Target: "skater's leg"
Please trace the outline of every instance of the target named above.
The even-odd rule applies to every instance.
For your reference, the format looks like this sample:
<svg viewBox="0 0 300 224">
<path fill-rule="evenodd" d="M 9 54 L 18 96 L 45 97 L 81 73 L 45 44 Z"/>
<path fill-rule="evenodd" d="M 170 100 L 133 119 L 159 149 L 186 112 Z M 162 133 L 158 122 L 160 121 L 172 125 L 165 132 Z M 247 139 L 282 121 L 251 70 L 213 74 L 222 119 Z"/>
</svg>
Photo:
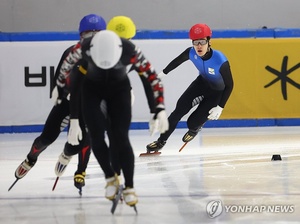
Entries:
<svg viewBox="0 0 300 224">
<path fill-rule="evenodd" d="M 131 116 L 130 89 L 126 90 L 124 88 L 124 91 L 111 101 L 110 105 L 112 109 L 110 112 L 111 126 L 110 124 L 113 144 L 111 150 L 115 151 L 112 153 L 118 158 L 119 164 L 123 173 L 124 177 L 125 190 L 124 191 L 124 198 L 125 202 L 129 205 L 135 205 L 138 201 L 134 188 L 134 165 L 135 161 L 133 150 L 129 138 L 129 129 L 131 120 Z"/>
<path fill-rule="evenodd" d="M 188 142 L 192 140 L 198 133 L 202 128 L 206 121 L 208 120 L 209 110 L 215 106 L 219 101 L 221 96 L 218 92 L 216 93 L 211 95 L 207 97 L 199 104 L 194 112 L 189 116 L 187 120 L 188 132 L 183 136 L 182 141 L 184 142 Z"/>
<path fill-rule="evenodd" d="M 40 136 L 35 139 L 33 143 L 30 151 L 27 156 L 28 160 L 32 162 L 36 162 L 38 157 L 42 151 L 43 151 L 56 140 L 62 130 L 68 125 L 69 105 L 68 100 L 64 99 L 61 104 L 58 105 L 53 107 L 48 116 L 46 121 L 42 132 Z M 64 119 L 67 119 L 67 123 L 65 123 Z"/>
<path fill-rule="evenodd" d="M 66 141 L 64 149 L 62 153 L 59 157 L 58 161 L 56 165 L 55 170 L 57 176 L 61 176 L 64 172 L 71 159 L 73 155 L 78 154 L 86 145 L 87 133 L 85 127 L 85 123 L 84 125 L 83 119 L 79 119 L 79 124 L 82 131 L 82 140 L 79 141 L 79 145 L 72 145 L 67 142 Z"/>
<path fill-rule="evenodd" d="M 196 89 L 196 88 L 195 80 L 190 86 L 181 96 L 178 100 L 175 108 L 168 118 L 169 124 L 169 128 L 165 133 L 161 134 L 157 141 L 154 141 L 154 142 L 147 145 L 146 147 L 148 151 L 156 151 L 162 149 L 166 143 L 166 142 L 170 136 L 174 131 L 176 128 L 178 123 L 182 118 L 185 115 L 189 112 L 194 105 L 193 104 L 193 100 L 197 97 L 199 96 L 198 89 Z"/>
<path fill-rule="evenodd" d="M 101 88 L 97 88 L 93 89 L 94 91 L 91 90 L 90 85 L 94 86 L 89 80 L 85 79 L 82 90 L 83 95 L 82 100 L 82 110 L 84 118 L 85 123 L 86 123 L 91 141 L 91 145 L 94 155 L 103 171 L 107 182 L 105 196 L 109 199 L 114 198 L 118 190 L 119 186 L 119 182 L 117 176 L 114 171 L 111 165 L 109 149 L 105 141 L 105 117 L 100 108 L 100 104 L 103 99 L 101 92 Z"/>
<path fill-rule="evenodd" d="M 28 154 L 25 159 L 17 168 L 15 172 L 15 177 L 18 179 L 23 178 L 35 164 L 37 160 L 39 155 L 51 144 L 55 141 L 65 126 L 64 120 L 69 114 L 69 103 L 64 99 L 61 104 L 53 107 L 48 116 L 43 130 L 40 136 L 35 139 Z"/>
<path fill-rule="evenodd" d="M 78 153 L 78 164 L 77 169 L 74 175 L 74 186 L 79 189 L 80 189 L 85 186 L 85 183 L 86 169 L 90 158 L 91 150 L 90 144 L 89 140 L 86 140 L 82 150 Z M 86 139 L 89 139 L 89 136 L 87 136 Z"/>
<path fill-rule="evenodd" d="M 121 175 L 120 158 L 121 160 L 118 150 L 115 148 L 117 148 L 116 143 L 117 140 L 118 142 L 118 139 L 114 140 L 112 136 L 111 126 L 110 119 L 108 119 L 107 126 L 107 133 L 109 141 L 109 145 L 111 161 L 112 166 L 115 172 L 119 176 Z"/>
</svg>

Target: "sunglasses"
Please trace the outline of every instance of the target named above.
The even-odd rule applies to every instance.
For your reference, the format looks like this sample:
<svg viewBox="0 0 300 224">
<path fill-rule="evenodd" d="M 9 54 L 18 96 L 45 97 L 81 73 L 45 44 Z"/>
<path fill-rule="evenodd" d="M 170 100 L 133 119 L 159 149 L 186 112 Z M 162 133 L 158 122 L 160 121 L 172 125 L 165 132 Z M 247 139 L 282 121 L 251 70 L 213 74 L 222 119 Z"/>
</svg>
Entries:
<svg viewBox="0 0 300 224">
<path fill-rule="evenodd" d="M 207 44 L 208 42 L 208 40 L 206 39 L 199 39 L 197 40 L 192 40 L 192 44 L 195 46 L 198 46 L 200 44 L 202 46 Z"/>
</svg>

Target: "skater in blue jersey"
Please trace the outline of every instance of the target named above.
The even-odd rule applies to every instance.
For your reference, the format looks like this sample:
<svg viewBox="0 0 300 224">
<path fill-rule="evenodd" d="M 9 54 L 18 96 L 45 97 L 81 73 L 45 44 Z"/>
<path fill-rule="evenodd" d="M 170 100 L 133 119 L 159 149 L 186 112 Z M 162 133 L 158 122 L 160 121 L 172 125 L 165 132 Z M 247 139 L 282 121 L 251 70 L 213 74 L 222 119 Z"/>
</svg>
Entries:
<svg viewBox="0 0 300 224">
<path fill-rule="evenodd" d="M 183 116 L 189 112 L 195 105 L 197 107 L 194 112 L 188 117 L 187 124 L 189 131 L 183 136 L 182 141 L 186 143 L 192 140 L 197 134 L 207 120 L 217 120 L 220 116 L 226 103 L 230 96 L 233 88 L 233 79 L 229 63 L 225 55 L 220 51 L 212 49 L 210 41 L 211 40 L 212 32 L 210 28 L 205 24 L 196 24 L 189 30 L 189 37 L 192 41 L 193 46 L 188 48 L 166 66 L 158 75 L 161 79 L 185 61 L 191 60 L 200 73 L 181 96 L 178 101 L 175 109 L 168 118 L 169 122 L 169 127 L 168 131 L 160 135 L 160 137 L 155 141 L 146 146 L 148 153 L 157 151 L 163 148 L 171 134 L 175 130 L 176 126 Z"/>
</svg>

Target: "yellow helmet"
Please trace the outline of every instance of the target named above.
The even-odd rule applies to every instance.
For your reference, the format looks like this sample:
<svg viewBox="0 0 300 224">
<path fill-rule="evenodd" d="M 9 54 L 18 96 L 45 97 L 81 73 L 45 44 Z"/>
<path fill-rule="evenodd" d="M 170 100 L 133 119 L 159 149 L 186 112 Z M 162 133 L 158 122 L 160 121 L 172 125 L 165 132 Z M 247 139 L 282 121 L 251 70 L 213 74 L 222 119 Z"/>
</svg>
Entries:
<svg viewBox="0 0 300 224">
<path fill-rule="evenodd" d="M 115 16 L 117 17 L 113 17 L 108 23 L 107 26 L 107 30 L 109 30 L 113 31 L 120 37 L 127 39 L 129 39 L 135 36 L 136 32 L 136 27 L 134 23 L 131 19 L 131 18 L 124 16 Z"/>
</svg>

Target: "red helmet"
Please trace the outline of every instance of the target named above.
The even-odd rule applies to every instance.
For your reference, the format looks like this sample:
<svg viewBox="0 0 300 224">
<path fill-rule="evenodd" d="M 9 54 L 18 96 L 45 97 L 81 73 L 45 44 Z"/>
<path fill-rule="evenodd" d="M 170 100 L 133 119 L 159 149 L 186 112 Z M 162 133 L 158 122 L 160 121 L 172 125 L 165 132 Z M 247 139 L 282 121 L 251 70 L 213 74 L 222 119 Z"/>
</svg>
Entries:
<svg viewBox="0 0 300 224">
<path fill-rule="evenodd" d="M 189 38 L 193 40 L 201 39 L 203 38 L 210 37 L 212 36 L 212 32 L 210 28 L 205 24 L 194 24 L 196 25 L 192 26 L 189 32 Z"/>
</svg>

